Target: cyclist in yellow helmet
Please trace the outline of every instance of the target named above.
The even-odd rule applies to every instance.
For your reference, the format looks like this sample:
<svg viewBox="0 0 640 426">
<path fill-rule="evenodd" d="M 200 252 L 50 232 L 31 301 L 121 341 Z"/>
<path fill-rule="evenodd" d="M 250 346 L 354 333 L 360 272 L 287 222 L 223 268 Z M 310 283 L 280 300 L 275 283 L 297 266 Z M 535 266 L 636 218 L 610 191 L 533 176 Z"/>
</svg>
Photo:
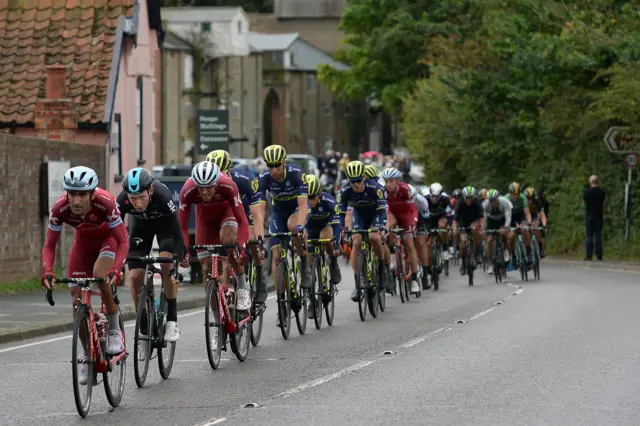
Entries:
<svg viewBox="0 0 640 426">
<path fill-rule="evenodd" d="M 542 201 L 537 192 L 533 187 L 528 187 L 525 191 L 525 197 L 526 195 L 529 210 L 532 217 L 532 224 L 534 228 L 545 227 L 547 226 L 547 220 L 546 213 L 544 209 Z M 539 246 L 540 258 L 545 258 L 545 250 L 546 243 L 543 232 L 538 229 L 534 229 L 535 235 Z"/>
<path fill-rule="evenodd" d="M 308 195 L 310 210 L 306 226 L 308 239 L 335 239 L 334 242 L 324 242 L 325 251 L 330 257 L 330 277 L 332 284 L 337 285 L 341 280 L 341 274 L 338 262 L 340 251 L 337 244 L 340 238 L 342 228 L 340 222 L 338 203 L 335 198 L 327 192 L 322 192 L 320 182 L 316 175 L 306 175 L 308 190 Z M 313 319 L 314 315 L 310 300 L 310 306 L 308 310 L 308 317 Z M 312 262 L 312 257 L 309 253 L 309 262 Z"/>
<path fill-rule="evenodd" d="M 343 188 L 338 196 L 340 219 L 343 227 L 348 205 L 353 207 L 352 230 L 360 230 L 375 228 L 385 230 L 387 220 L 386 207 L 387 209 L 386 191 L 380 184 L 370 179 L 366 179 L 364 163 L 358 161 L 353 161 L 347 164 L 346 175 L 351 185 Z M 393 289 L 393 282 L 390 278 L 391 274 L 389 266 L 390 259 L 385 259 L 385 254 L 382 244 L 382 240 L 379 232 L 368 234 L 371 245 L 375 251 L 378 259 L 378 270 L 380 274 L 380 281 L 381 288 Z M 357 259 L 360 248 L 361 236 L 356 234 L 352 236 L 353 241 L 351 263 L 355 275 L 359 267 Z M 358 301 L 356 288 L 352 293 L 351 298 L 354 302 Z"/>
<path fill-rule="evenodd" d="M 306 259 L 307 251 L 303 248 L 302 241 L 303 230 L 306 224 L 308 209 L 307 184 L 305 171 L 299 166 L 295 164 L 286 164 L 287 154 L 285 148 L 279 145 L 272 145 L 265 148 L 263 152 L 263 158 L 269 170 L 263 173 L 254 181 L 255 199 L 261 206 L 261 216 L 254 218 L 254 225 L 256 236 L 260 238 L 264 237 L 264 215 L 267 190 L 272 200 L 272 213 L 269 233 L 275 233 L 293 232 L 298 234 L 291 239 L 301 257 Z M 277 272 L 280 254 L 279 250 L 280 238 L 270 238 L 270 244 L 272 255 L 272 270 Z M 308 262 L 301 262 L 302 276 L 301 286 L 306 289 L 311 289 L 311 274 Z M 273 279 L 274 287 L 277 283 L 277 274 L 273 273 Z"/>
<path fill-rule="evenodd" d="M 239 167 L 231 169 L 231 156 L 226 150 L 214 150 L 207 155 L 206 160 L 215 164 L 220 168 L 221 172 L 230 177 L 237 186 L 249 224 L 249 240 L 257 239 L 254 227 L 254 219 L 262 214 L 259 201 L 256 199 L 254 185 L 251 177 L 247 171 Z M 250 245 L 253 261 L 256 268 L 256 282 L 252 283 L 256 288 L 256 297 L 255 299 L 256 307 L 261 307 L 265 302 L 268 295 L 267 293 L 266 278 L 264 274 L 262 255 L 260 257 L 258 246 L 254 245 Z"/>
</svg>

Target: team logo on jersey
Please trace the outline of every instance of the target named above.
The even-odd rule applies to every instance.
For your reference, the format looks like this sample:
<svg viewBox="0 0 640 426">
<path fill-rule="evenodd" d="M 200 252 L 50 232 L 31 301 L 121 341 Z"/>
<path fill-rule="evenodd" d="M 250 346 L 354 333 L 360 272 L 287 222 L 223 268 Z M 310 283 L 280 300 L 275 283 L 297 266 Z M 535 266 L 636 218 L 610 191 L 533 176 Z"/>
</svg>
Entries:
<svg viewBox="0 0 640 426">
<path fill-rule="evenodd" d="M 301 179 L 303 184 L 306 184 L 307 182 L 306 180 L 307 178 L 305 173 L 302 173 Z"/>
<path fill-rule="evenodd" d="M 259 180 L 256 178 L 252 180 L 251 185 L 254 192 L 258 192 L 259 186 Z"/>
<path fill-rule="evenodd" d="M 175 205 L 173 201 L 174 200 L 169 200 L 167 203 L 168 208 L 170 209 L 171 213 L 175 213 L 176 209 Z"/>
<path fill-rule="evenodd" d="M 378 198 L 383 198 L 383 194 L 382 190 L 378 189 L 377 192 Z"/>
</svg>

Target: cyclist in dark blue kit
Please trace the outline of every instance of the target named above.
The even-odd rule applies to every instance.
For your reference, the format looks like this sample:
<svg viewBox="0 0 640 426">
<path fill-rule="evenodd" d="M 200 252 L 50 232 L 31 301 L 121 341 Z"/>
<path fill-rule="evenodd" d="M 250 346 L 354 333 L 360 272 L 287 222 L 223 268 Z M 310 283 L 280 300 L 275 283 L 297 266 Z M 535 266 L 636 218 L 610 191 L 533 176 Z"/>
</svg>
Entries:
<svg viewBox="0 0 640 426">
<path fill-rule="evenodd" d="M 348 187 L 342 189 L 338 197 L 341 226 L 343 226 L 348 207 L 352 207 L 352 230 L 363 230 L 373 228 L 379 228 L 382 232 L 386 232 L 385 224 L 387 220 L 386 210 L 387 208 L 386 189 L 373 179 L 366 179 L 364 164 L 359 161 L 351 161 L 346 168 L 346 176 L 350 183 Z M 380 286 L 392 290 L 394 284 L 390 277 L 389 263 L 385 265 L 385 259 L 381 236 L 379 232 L 369 234 L 369 240 L 376 253 L 379 262 L 378 269 L 381 273 Z M 351 264 L 355 275 L 358 267 L 357 258 L 360 249 L 361 235 L 353 235 Z M 357 289 L 354 288 L 351 297 L 352 301 L 357 302 Z"/>
<path fill-rule="evenodd" d="M 261 174 L 254 185 L 255 190 L 254 201 L 260 203 L 261 214 L 254 218 L 254 231 L 258 238 L 264 238 L 264 211 L 266 199 L 266 192 L 268 192 L 272 200 L 272 213 L 269 229 L 269 233 L 291 232 L 297 234 L 292 237 L 292 242 L 301 258 L 306 258 L 307 253 L 302 244 L 302 236 L 308 213 L 308 205 L 306 175 L 302 168 L 294 164 L 286 164 L 286 150 L 281 145 L 271 145 L 264 149 L 263 156 L 269 170 Z M 280 254 L 279 250 L 280 238 L 270 238 L 270 244 L 272 255 L 272 270 L 277 271 Z M 307 262 L 302 262 L 302 278 L 301 287 L 307 289 L 311 288 L 311 279 L 310 268 Z M 273 286 L 277 285 L 277 274 L 273 273 Z"/>
<path fill-rule="evenodd" d="M 338 202 L 328 192 L 320 192 L 321 187 L 319 179 L 314 175 L 307 175 L 306 179 L 308 190 L 308 196 L 310 209 L 306 226 L 307 238 L 312 239 L 335 239 L 334 243 L 324 243 L 325 251 L 330 256 L 330 280 L 336 286 L 341 280 L 341 274 L 338 262 L 340 252 L 338 244 L 341 237 L 341 233 L 342 227 L 340 223 Z M 313 309 L 308 309 L 308 314 L 309 318 L 313 318 L 314 313 Z M 313 258 L 309 254 L 309 264 Z"/>
<path fill-rule="evenodd" d="M 249 239 L 256 239 L 256 234 L 253 226 L 254 219 L 262 214 L 262 210 L 259 205 L 259 200 L 256 199 L 255 193 L 257 181 L 254 183 L 248 172 L 239 167 L 230 169 L 231 161 L 230 154 L 224 150 L 214 150 L 207 155 L 206 160 L 212 162 L 218 166 L 222 172 L 232 179 L 238 188 L 246 215 L 249 223 Z M 255 301 L 257 307 L 265 303 L 267 296 L 267 292 L 266 279 L 264 275 L 263 261 L 258 252 L 258 247 L 251 244 L 250 248 L 256 271 L 257 282 L 253 283 L 257 289 Z"/>
</svg>

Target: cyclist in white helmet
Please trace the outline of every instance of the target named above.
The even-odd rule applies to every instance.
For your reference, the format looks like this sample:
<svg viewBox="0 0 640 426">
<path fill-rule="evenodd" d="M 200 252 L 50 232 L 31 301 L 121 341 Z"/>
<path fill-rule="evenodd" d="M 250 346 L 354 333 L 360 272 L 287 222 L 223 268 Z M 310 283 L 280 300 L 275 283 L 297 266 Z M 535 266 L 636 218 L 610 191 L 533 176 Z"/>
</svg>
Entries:
<svg viewBox="0 0 640 426">
<path fill-rule="evenodd" d="M 221 174 L 219 167 L 210 161 L 204 161 L 194 166 L 191 177 L 185 183 L 180 193 L 179 220 L 185 245 L 189 245 L 189 233 L 188 226 L 190 218 L 191 206 L 195 204 L 196 212 L 196 230 L 195 241 L 197 245 L 218 244 L 239 244 L 240 254 L 234 249 L 228 250 L 229 262 L 236 273 L 238 283 L 237 288 L 237 300 L 236 309 L 241 310 L 248 310 L 251 302 L 243 266 L 240 260 L 248 239 L 249 231 L 249 225 L 237 186 L 231 178 Z M 211 257 L 207 251 L 202 251 L 198 255 L 205 278 L 211 271 Z M 188 252 L 183 265 L 188 263 Z"/>
</svg>

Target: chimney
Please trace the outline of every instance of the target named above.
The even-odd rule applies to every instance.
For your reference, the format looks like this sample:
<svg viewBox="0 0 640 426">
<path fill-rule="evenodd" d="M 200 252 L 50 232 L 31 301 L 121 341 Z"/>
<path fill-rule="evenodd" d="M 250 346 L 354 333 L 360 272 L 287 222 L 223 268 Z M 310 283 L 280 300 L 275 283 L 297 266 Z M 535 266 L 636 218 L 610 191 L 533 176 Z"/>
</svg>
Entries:
<svg viewBox="0 0 640 426">
<path fill-rule="evenodd" d="M 63 65 L 51 65 L 46 67 L 45 98 L 38 99 L 36 106 L 34 123 L 40 138 L 73 142 L 75 141 L 77 125 L 77 116 L 74 101 L 67 98 L 67 84 L 66 80 L 67 66 Z"/>
</svg>

